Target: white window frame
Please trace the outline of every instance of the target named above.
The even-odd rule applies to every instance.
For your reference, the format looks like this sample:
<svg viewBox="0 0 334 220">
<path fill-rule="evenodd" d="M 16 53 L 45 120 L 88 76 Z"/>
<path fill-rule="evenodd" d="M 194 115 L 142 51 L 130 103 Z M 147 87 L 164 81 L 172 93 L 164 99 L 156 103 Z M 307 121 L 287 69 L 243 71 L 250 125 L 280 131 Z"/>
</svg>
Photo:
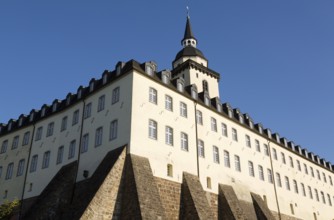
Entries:
<svg viewBox="0 0 334 220">
<path fill-rule="evenodd" d="M 171 126 L 166 126 L 165 129 L 165 143 L 168 145 L 173 146 L 173 139 L 174 141 L 173 134 L 173 128 L 169 127 Z"/>
<path fill-rule="evenodd" d="M 77 124 L 79 121 L 79 110 L 75 110 L 73 113 L 72 124 L 72 126 Z"/>
<path fill-rule="evenodd" d="M 102 145 L 103 137 L 103 127 L 100 127 L 96 129 L 95 136 L 95 147 L 98 147 Z"/>
<path fill-rule="evenodd" d="M 211 131 L 217 132 L 217 120 L 213 117 L 211 117 Z"/>
<path fill-rule="evenodd" d="M 83 135 L 82 139 L 82 143 L 80 151 L 80 153 L 84 153 L 88 151 L 89 141 L 89 133 L 87 133 Z"/>
<path fill-rule="evenodd" d="M 238 137 L 237 130 L 234 128 L 232 128 L 232 140 L 237 142 L 238 141 Z"/>
<path fill-rule="evenodd" d="M 173 111 L 173 98 L 171 96 L 167 95 L 165 95 L 165 109 L 171 111 Z"/>
<path fill-rule="evenodd" d="M 114 104 L 118 102 L 119 102 L 120 94 L 120 87 L 117 87 L 113 89 L 112 94 L 112 104 Z"/>
<path fill-rule="evenodd" d="M 260 165 L 258 165 L 259 177 L 260 180 L 264 181 L 265 180 L 264 175 L 263 167 Z"/>
<path fill-rule="evenodd" d="M 219 148 L 217 146 L 213 146 L 213 159 L 214 163 L 220 164 L 220 163 Z"/>
<path fill-rule="evenodd" d="M 248 166 L 249 174 L 250 176 L 255 177 L 254 166 L 253 162 L 252 161 L 248 161 Z"/>
<path fill-rule="evenodd" d="M 63 160 L 64 148 L 64 146 L 60 146 L 58 149 L 57 156 L 56 164 L 61 164 Z"/>
<path fill-rule="evenodd" d="M 38 155 L 34 155 L 32 158 L 30 166 L 30 173 L 35 172 L 37 168 L 38 160 Z"/>
<path fill-rule="evenodd" d="M 66 116 L 62 118 L 61 129 L 61 131 L 63 131 L 67 129 L 67 125 L 68 117 Z"/>
<path fill-rule="evenodd" d="M 187 118 L 187 104 L 183 102 L 180 102 L 180 116 Z"/>
<path fill-rule="evenodd" d="M 230 168 L 231 164 L 230 166 L 230 155 L 228 151 L 224 150 L 224 166 Z"/>
<path fill-rule="evenodd" d="M 51 153 L 50 151 L 46 151 L 43 156 L 42 167 L 42 169 L 48 168 L 49 166 L 50 159 Z"/>
<path fill-rule="evenodd" d="M 54 127 L 54 122 L 52 122 L 48 124 L 47 128 L 47 132 L 46 137 L 52 136 L 53 135 Z"/>
<path fill-rule="evenodd" d="M 92 103 L 91 102 L 87 104 L 84 109 L 84 119 L 86 119 L 90 117 L 91 115 Z"/>
<path fill-rule="evenodd" d="M 30 136 L 30 132 L 28 131 L 29 132 L 25 132 L 23 137 L 22 146 L 28 145 L 29 143 Z"/>
<path fill-rule="evenodd" d="M 41 139 L 42 138 L 43 128 L 41 125 L 40 127 L 38 127 L 36 132 L 35 141 L 37 141 Z"/>
<path fill-rule="evenodd" d="M 111 120 L 110 126 L 110 130 L 109 139 L 110 141 L 116 139 L 118 134 L 118 121 L 117 119 L 112 121 Z"/>
<path fill-rule="evenodd" d="M 198 142 L 198 156 L 204 158 L 205 158 L 205 149 L 204 142 L 203 141 L 199 139 Z"/>
<path fill-rule="evenodd" d="M 247 147 L 251 148 L 251 140 L 249 135 L 245 135 L 246 145 Z"/>
<path fill-rule="evenodd" d="M 240 157 L 238 155 L 234 155 L 235 166 L 235 170 L 239 172 L 241 172 L 241 164 Z"/>
<path fill-rule="evenodd" d="M 2 143 L 0 154 L 2 154 L 6 152 L 8 147 L 8 140 L 4 140 Z"/>
<path fill-rule="evenodd" d="M 158 97 L 157 90 L 151 87 L 149 89 L 149 102 L 154 103 L 152 104 L 157 104 L 158 100 Z"/>
<path fill-rule="evenodd" d="M 196 118 L 197 124 L 202 125 L 203 125 L 203 115 L 201 111 L 200 110 L 196 110 Z"/>
<path fill-rule="evenodd" d="M 14 137 L 13 140 L 12 145 L 12 149 L 16 149 L 18 147 L 19 143 L 19 135 L 18 135 Z"/>
<path fill-rule="evenodd" d="M 228 132 L 227 125 L 225 123 L 221 123 L 222 133 L 223 136 L 228 137 Z"/>
<path fill-rule="evenodd" d="M 19 176 L 23 175 L 25 162 L 25 159 L 21 159 L 18 164 L 17 172 L 17 176 Z"/>
<path fill-rule="evenodd" d="M 157 133 L 158 126 L 157 122 L 151 119 L 149 119 L 149 124 L 148 129 L 149 127 L 148 131 L 149 129 L 148 134 L 149 138 L 156 140 L 157 140 L 158 131 Z"/>
<path fill-rule="evenodd" d="M 103 95 L 99 97 L 98 102 L 97 112 L 103 111 L 105 107 L 105 95 Z"/>
<path fill-rule="evenodd" d="M 186 133 L 182 132 L 181 133 L 181 150 L 187 151 L 189 150 L 188 147 L 188 135 Z"/>
<path fill-rule="evenodd" d="M 5 175 L 5 180 L 8 180 L 12 178 L 13 171 L 14 167 L 14 163 L 9 163 L 7 167 L 6 176 Z"/>
<path fill-rule="evenodd" d="M 76 143 L 76 140 L 72 140 L 70 143 L 68 157 L 68 159 L 70 159 L 74 158 L 75 154 L 75 150 L 76 146 L 75 147 Z"/>
</svg>

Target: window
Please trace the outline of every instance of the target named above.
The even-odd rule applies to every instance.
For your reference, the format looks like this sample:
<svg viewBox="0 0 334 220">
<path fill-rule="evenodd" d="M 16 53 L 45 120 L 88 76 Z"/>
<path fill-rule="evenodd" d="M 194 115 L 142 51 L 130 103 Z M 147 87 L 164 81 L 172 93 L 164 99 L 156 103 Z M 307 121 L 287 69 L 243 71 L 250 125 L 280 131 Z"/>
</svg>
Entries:
<svg viewBox="0 0 334 220">
<path fill-rule="evenodd" d="M 311 175 L 312 177 L 316 176 L 314 175 L 314 171 L 313 167 L 310 167 Z"/>
<path fill-rule="evenodd" d="M 264 146 L 264 154 L 267 156 L 269 156 L 269 149 L 267 144 L 262 145 Z"/>
<path fill-rule="evenodd" d="M 103 132 L 103 127 L 100 127 L 96 129 L 95 138 L 95 147 L 97 147 L 101 145 L 102 144 Z"/>
<path fill-rule="evenodd" d="M 118 120 L 113 120 L 110 125 L 110 132 L 109 139 L 112 140 L 113 140 L 117 138 L 118 130 Z"/>
<path fill-rule="evenodd" d="M 327 194 L 327 197 L 329 205 L 332 206 L 332 203 L 331 198 L 329 194 Z"/>
<path fill-rule="evenodd" d="M 181 133 L 181 149 L 187 151 L 188 151 L 188 135 L 186 133 L 182 132 Z"/>
<path fill-rule="evenodd" d="M 28 145 L 30 136 L 30 132 L 26 132 L 23 137 L 22 146 Z"/>
<path fill-rule="evenodd" d="M 169 145 L 173 146 L 173 129 L 171 127 L 167 126 L 165 128 L 165 142 L 168 146 Z"/>
<path fill-rule="evenodd" d="M 253 177 L 255 176 L 254 168 L 253 163 L 254 162 L 248 161 L 249 175 Z"/>
<path fill-rule="evenodd" d="M 19 162 L 17 172 L 17 176 L 19 176 L 23 175 L 25 163 L 25 159 L 21 159 Z"/>
<path fill-rule="evenodd" d="M 330 185 L 334 186 L 333 185 L 333 183 L 332 178 L 333 177 L 329 176 Z"/>
<path fill-rule="evenodd" d="M 294 215 L 294 209 L 293 204 L 290 203 L 290 206 L 291 214 Z"/>
<path fill-rule="evenodd" d="M 5 178 L 7 180 L 12 178 L 13 169 L 14 165 L 14 163 L 10 163 L 9 165 L 8 163 L 7 170 Z"/>
<path fill-rule="evenodd" d="M 198 110 L 196 110 L 196 118 L 197 124 L 203 125 L 203 119 L 202 112 Z"/>
<path fill-rule="evenodd" d="M 64 150 L 64 146 L 60 146 L 58 149 L 57 158 L 56 164 L 58 164 L 62 163 Z"/>
<path fill-rule="evenodd" d="M 172 177 L 173 177 L 173 165 L 172 164 L 168 164 L 167 167 L 167 176 Z"/>
<path fill-rule="evenodd" d="M 249 135 L 245 135 L 246 145 L 247 147 L 251 147 L 251 143 L 250 136 Z"/>
<path fill-rule="evenodd" d="M 171 111 L 173 111 L 173 100 L 171 96 L 165 95 L 165 109 Z"/>
<path fill-rule="evenodd" d="M 284 164 L 286 164 L 285 154 L 282 152 L 281 153 L 281 157 L 283 165 Z"/>
<path fill-rule="evenodd" d="M 52 136 L 53 134 L 54 126 L 54 122 L 52 122 L 48 124 L 47 128 L 47 132 L 46 136 L 49 137 L 47 136 Z"/>
<path fill-rule="evenodd" d="M 7 151 L 8 141 L 9 140 L 4 140 L 6 141 L 3 141 L 0 153 L 2 154 L 6 152 Z"/>
<path fill-rule="evenodd" d="M 213 161 L 218 164 L 220 163 L 219 150 L 217 146 L 213 146 Z"/>
<path fill-rule="evenodd" d="M 84 153 L 88 151 L 89 141 L 89 135 L 87 132 L 84 136 L 83 134 L 82 143 L 82 145 L 80 151 L 80 153 Z"/>
<path fill-rule="evenodd" d="M 322 190 L 320 193 L 321 195 L 322 201 L 325 205 L 326 203 L 324 193 Z"/>
<path fill-rule="evenodd" d="M 256 150 L 259 152 L 261 152 L 260 143 L 257 139 L 255 140 Z"/>
<path fill-rule="evenodd" d="M 187 105 L 185 103 L 181 102 L 180 103 L 180 114 L 182 117 L 186 117 L 187 119 Z"/>
<path fill-rule="evenodd" d="M 103 110 L 104 110 L 105 104 L 105 95 L 103 95 L 99 97 L 98 102 L 98 106 L 97 111 L 99 112 Z"/>
<path fill-rule="evenodd" d="M 319 170 L 317 170 L 317 176 L 320 181 L 321 179 L 321 178 Z"/>
<path fill-rule="evenodd" d="M 297 160 L 297 166 L 299 171 L 301 171 L 301 165 L 299 160 Z"/>
<path fill-rule="evenodd" d="M 234 141 L 238 141 L 237 130 L 234 128 L 232 128 L 232 138 Z"/>
<path fill-rule="evenodd" d="M 277 185 L 278 187 L 282 187 L 281 177 L 279 173 L 276 172 L 276 179 Z"/>
<path fill-rule="evenodd" d="M 217 122 L 215 118 L 211 117 L 211 131 L 217 132 Z"/>
<path fill-rule="evenodd" d="M 38 159 L 38 155 L 34 155 L 32 158 L 30 166 L 30 173 L 35 172 L 37 168 Z"/>
<path fill-rule="evenodd" d="M 290 165 L 293 169 L 294 167 L 293 159 L 290 155 L 289 157 Z"/>
<path fill-rule="evenodd" d="M 48 151 L 44 153 L 42 164 L 42 169 L 47 168 L 49 167 L 50 155 L 50 151 Z"/>
<path fill-rule="evenodd" d="M 273 158 L 276 160 L 278 160 L 277 153 L 276 149 L 274 148 L 272 148 L 273 152 L 272 150 L 273 154 Z"/>
<path fill-rule="evenodd" d="M 149 101 L 152 103 L 157 104 L 157 90 L 153 88 L 150 87 L 149 90 Z"/>
<path fill-rule="evenodd" d="M 290 190 L 290 186 L 289 179 L 286 175 L 285 177 L 285 181 L 286 189 L 289 190 Z"/>
<path fill-rule="evenodd" d="M 306 196 L 306 192 L 305 187 L 303 183 L 301 183 L 302 192 L 303 196 Z"/>
<path fill-rule="evenodd" d="M 12 145 L 12 149 L 16 149 L 18 147 L 19 141 L 19 136 L 15 136 L 13 139 Z"/>
<path fill-rule="evenodd" d="M 310 186 L 308 186 L 309 197 L 312 199 L 313 199 L 312 190 Z"/>
<path fill-rule="evenodd" d="M 84 119 L 86 119 L 90 117 L 91 115 L 91 113 L 92 103 L 89 103 L 85 106 L 84 111 Z"/>
<path fill-rule="evenodd" d="M 230 167 L 230 156 L 228 151 L 224 150 L 224 166 L 226 167 Z"/>
<path fill-rule="evenodd" d="M 67 129 L 67 123 L 68 117 L 66 116 L 62 118 L 61 129 L 61 131 L 63 131 Z"/>
<path fill-rule="evenodd" d="M 41 139 L 43 131 L 43 127 L 38 127 L 37 131 L 36 132 L 35 141 L 37 141 Z"/>
<path fill-rule="evenodd" d="M 156 140 L 157 138 L 157 122 L 154 122 L 156 121 L 150 119 L 149 122 L 149 138 L 154 139 Z"/>
<path fill-rule="evenodd" d="M 118 102 L 120 97 L 120 88 L 119 87 L 115 87 L 117 88 L 113 89 L 112 96 L 112 104 L 114 104 Z"/>
<path fill-rule="evenodd" d="M 73 125 L 74 125 L 78 123 L 79 119 L 79 110 L 77 110 L 73 113 L 72 124 Z"/>
<path fill-rule="evenodd" d="M 241 172 L 241 170 L 240 157 L 238 155 L 234 155 L 235 165 L 235 170 Z"/>
<path fill-rule="evenodd" d="M 75 155 L 75 149 L 76 141 L 74 140 L 72 141 L 71 142 L 69 148 L 68 160 L 69 159 L 70 159 L 74 157 Z"/>
<path fill-rule="evenodd" d="M 298 188 L 298 186 L 296 180 L 293 180 L 294 190 L 294 192 L 298 194 L 299 193 Z"/>
<path fill-rule="evenodd" d="M 304 164 L 304 168 L 305 174 L 308 174 L 308 169 L 306 164 Z"/>
<path fill-rule="evenodd" d="M 227 125 L 225 123 L 221 123 L 222 133 L 223 136 L 227 137 L 228 136 Z"/>
<path fill-rule="evenodd" d="M 205 80 L 203 80 L 202 83 L 203 87 L 203 91 L 209 92 L 208 91 L 208 82 Z"/>
<path fill-rule="evenodd" d="M 319 197 L 318 190 L 316 189 L 314 189 L 316 200 L 319 201 Z"/>
<path fill-rule="evenodd" d="M 327 181 L 325 173 L 321 173 L 323 174 L 323 179 L 326 184 L 327 182 Z"/>
<path fill-rule="evenodd" d="M 271 169 L 267 169 L 268 178 L 268 182 L 271 183 L 273 183 L 273 178 Z"/>
<path fill-rule="evenodd" d="M 259 175 L 259 179 L 263 181 L 264 181 L 264 176 L 263 167 L 260 165 L 258 165 Z"/>
<path fill-rule="evenodd" d="M 198 153 L 199 157 L 205 158 L 203 157 L 205 157 L 204 142 L 202 140 L 198 140 Z"/>
<path fill-rule="evenodd" d="M 211 179 L 210 177 L 207 177 L 207 188 L 210 189 L 212 188 Z"/>
</svg>

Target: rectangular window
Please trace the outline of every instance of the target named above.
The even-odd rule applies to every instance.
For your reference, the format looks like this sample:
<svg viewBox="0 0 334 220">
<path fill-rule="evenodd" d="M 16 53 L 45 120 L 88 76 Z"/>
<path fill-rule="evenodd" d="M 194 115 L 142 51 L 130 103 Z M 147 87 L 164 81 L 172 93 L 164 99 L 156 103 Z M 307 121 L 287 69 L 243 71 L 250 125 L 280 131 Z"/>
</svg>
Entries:
<svg viewBox="0 0 334 220">
<path fill-rule="evenodd" d="M 271 169 L 267 169 L 268 178 L 268 182 L 271 183 L 273 183 L 273 178 Z"/>
<path fill-rule="evenodd" d="M 294 192 L 298 194 L 299 193 L 298 188 L 297 181 L 295 180 L 293 180 L 294 190 Z"/>
<path fill-rule="evenodd" d="M 275 148 L 272 148 L 273 152 L 273 158 L 276 160 L 278 160 L 277 156 L 277 152 Z"/>
<path fill-rule="evenodd" d="M 16 149 L 18 147 L 19 141 L 19 136 L 15 136 L 13 139 L 12 145 L 12 149 Z"/>
<path fill-rule="evenodd" d="M 50 151 L 48 151 L 44 153 L 42 164 L 42 169 L 47 168 L 49 167 L 50 157 Z"/>
<path fill-rule="evenodd" d="M 153 88 L 150 87 L 149 90 L 149 101 L 152 103 L 157 104 L 157 90 Z"/>
<path fill-rule="evenodd" d="M 318 190 L 316 189 L 314 189 L 315 195 L 316 200 L 319 201 L 320 200 L 319 197 Z"/>
<path fill-rule="evenodd" d="M 259 179 L 263 181 L 264 181 L 264 176 L 263 167 L 260 165 L 258 165 L 259 175 Z"/>
<path fill-rule="evenodd" d="M 173 111 L 173 100 L 171 96 L 165 95 L 165 109 L 171 111 Z"/>
<path fill-rule="evenodd" d="M 95 147 L 97 147 L 101 145 L 102 145 L 103 131 L 103 127 L 100 127 L 96 129 L 95 138 Z"/>
<path fill-rule="evenodd" d="M 89 103 L 85 106 L 84 111 L 84 119 L 86 119 L 90 117 L 91 115 L 91 113 L 92 103 Z"/>
<path fill-rule="evenodd" d="M 259 152 L 261 152 L 260 143 L 257 139 L 255 140 L 256 150 Z"/>
<path fill-rule="evenodd" d="M 323 179 L 326 184 L 327 182 L 327 181 L 325 173 L 323 173 Z"/>
<path fill-rule="evenodd" d="M 312 200 L 313 198 L 312 190 L 310 186 L 308 186 L 308 187 L 309 196 Z"/>
<path fill-rule="evenodd" d="M 333 177 L 329 176 L 330 185 L 333 186 L 333 183 L 332 178 Z"/>
<path fill-rule="evenodd" d="M 219 150 L 217 146 L 213 146 L 213 161 L 218 164 L 220 163 Z"/>
<path fill-rule="evenodd" d="M 169 145 L 173 146 L 173 128 L 172 128 L 168 126 L 166 126 L 165 129 L 165 142 L 168 146 Z"/>
<path fill-rule="evenodd" d="M 224 150 L 224 166 L 226 167 L 230 167 L 230 156 L 228 151 Z"/>
<path fill-rule="evenodd" d="M 36 132 L 35 141 L 37 141 L 41 139 L 43 131 L 43 127 L 38 127 Z"/>
<path fill-rule="evenodd" d="M 149 122 L 149 138 L 154 139 L 156 140 L 157 138 L 157 122 L 153 120 L 150 119 Z"/>
<path fill-rule="evenodd" d="M 112 140 L 116 139 L 118 134 L 118 120 L 116 119 L 117 120 L 113 120 L 110 124 L 110 134 L 109 139 Z"/>
<path fill-rule="evenodd" d="M 301 183 L 301 185 L 303 196 L 306 196 L 306 192 L 305 187 L 303 183 Z"/>
<path fill-rule="evenodd" d="M 255 176 L 254 168 L 253 163 L 254 162 L 248 161 L 249 175 L 253 177 Z"/>
<path fill-rule="evenodd" d="M 234 155 L 235 165 L 235 170 L 239 172 L 241 172 L 241 168 L 240 157 L 238 155 Z"/>
<path fill-rule="evenodd" d="M 10 163 L 9 165 L 8 163 L 7 170 L 5 178 L 7 180 L 12 178 L 13 169 L 14 167 L 14 163 Z"/>
<path fill-rule="evenodd" d="M 325 204 L 326 204 L 325 197 L 323 191 L 319 192 L 321 193 L 322 202 Z"/>
<path fill-rule="evenodd" d="M 211 117 L 211 131 L 217 132 L 217 122 L 215 118 Z"/>
<path fill-rule="evenodd" d="M 299 171 L 301 171 L 301 165 L 299 160 L 297 160 L 297 166 Z"/>
<path fill-rule="evenodd" d="M 5 153 L 7 150 L 8 144 L 8 140 L 6 140 L 2 142 L 2 145 L 0 153 L 1 154 Z"/>
<path fill-rule="evenodd" d="M 23 137 L 22 146 L 28 145 L 30 137 L 30 132 L 26 132 Z"/>
<path fill-rule="evenodd" d="M 223 136 L 227 137 L 228 136 L 227 125 L 225 123 L 221 123 L 222 133 Z"/>
<path fill-rule="evenodd" d="M 245 135 L 246 145 L 246 146 L 251 148 L 251 140 L 249 135 Z"/>
<path fill-rule="evenodd" d="M 319 170 L 317 170 L 317 176 L 320 181 L 321 179 L 321 178 Z"/>
<path fill-rule="evenodd" d="M 64 146 L 60 146 L 58 149 L 57 155 L 57 159 L 56 164 L 58 164 L 62 163 L 63 160 Z"/>
<path fill-rule="evenodd" d="M 198 140 L 198 153 L 199 157 L 205 158 L 203 157 L 205 157 L 205 153 L 204 142 L 202 140 Z"/>
<path fill-rule="evenodd" d="M 314 171 L 313 167 L 310 167 L 311 175 L 313 178 L 314 176 L 315 178 Z"/>
<path fill-rule="evenodd" d="M 37 168 L 38 159 L 38 155 L 34 155 L 32 158 L 30 166 L 30 173 L 35 172 Z"/>
<path fill-rule="evenodd" d="M 285 177 L 285 181 L 286 189 L 289 190 L 290 190 L 290 186 L 289 179 L 286 175 Z"/>
<path fill-rule="evenodd" d="M 281 177 L 279 173 L 276 173 L 276 179 L 277 185 L 278 187 L 282 187 Z"/>
<path fill-rule="evenodd" d="M 77 111 L 74 111 L 72 121 L 72 125 L 74 125 L 78 123 L 79 119 L 79 110 L 75 110 Z"/>
<path fill-rule="evenodd" d="M 25 163 L 25 159 L 21 159 L 19 162 L 17 172 L 17 176 L 19 176 L 23 175 Z"/>
<path fill-rule="evenodd" d="M 182 132 L 181 133 L 181 149 L 187 151 L 188 151 L 188 135 L 186 133 Z"/>
<path fill-rule="evenodd" d="M 284 164 L 286 164 L 285 154 L 282 152 L 281 153 L 281 157 L 283 165 Z"/>
<path fill-rule="evenodd" d="M 262 145 L 264 146 L 264 154 L 267 156 L 269 156 L 269 148 L 267 144 Z"/>
<path fill-rule="evenodd" d="M 331 196 L 328 194 L 327 193 L 327 197 L 329 205 L 332 206 Z"/>
<path fill-rule="evenodd" d="M 62 118 L 61 129 L 61 131 L 63 131 L 67 129 L 67 121 L 68 117 L 66 116 Z"/>
<path fill-rule="evenodd" d="M 69 159 L 74 158 L 75 154 L 76 140 L 72 140 L 74 141 L 71 141 L 69 148 L 68 160 Z"/>
<path fill-rule="evenodd" d="M 187 119 L 187 105 L 185 103 L 181 102 L 180 103 L 180 114 L 182 117 L 186 117 Z"/>
<path fill-rule="evenodd" d="M 203 119 L 202 112 L 198 110 L 196 110 L 196 118 L 197 124 L 203 125 Z"/>
<path fill-rule="evenodd" d="M 289 157 L 290 165 L 293 169 L 294 168 L 294 164 L 293 159 L 290 155 Z"/>
<path fill-rule="evenodd" d="M 232 128 L 232 138 L 234 141 L 238 141 L 238 139 L 237 130 L 234 128 Z"/>
<path fill-rule="evenodd" d="M 304 164 L 304 168 L 305 174 L 308 174 L 308 169 L 306 164 Z"/>
<path fill-rule="evenodd" d="M 113 89 L 112 96 L 112 104 L 114 104 L 118 102 L 120 97 L 120 87 L 115 87 L 117 88 Z"/>
<path fill-rule="evenodd" d="M 103 95 L 99 97 L 98 102 L 98 106 L 97 111 L 99 112 L 103 110 L 104 110 L 105 104 L 105 95 Z"/>
<path fill-rule="evenodd" d="M 87 133 L 84 135 L 83 136 L 82 141 L 82 145 L 80 150 L 81 152 L 79 153 L 84 153 L 88 151 L 89 141 L 89 134 Z"/>
<path fill-rule="evenodd" d="M 49 137 L 47 136 L 52 136 L 53 135 L 54 127 L 54 122 L 52 122 L 48 124 L 47 128 L 47 132 L 46 136 Z"/>
</svg>

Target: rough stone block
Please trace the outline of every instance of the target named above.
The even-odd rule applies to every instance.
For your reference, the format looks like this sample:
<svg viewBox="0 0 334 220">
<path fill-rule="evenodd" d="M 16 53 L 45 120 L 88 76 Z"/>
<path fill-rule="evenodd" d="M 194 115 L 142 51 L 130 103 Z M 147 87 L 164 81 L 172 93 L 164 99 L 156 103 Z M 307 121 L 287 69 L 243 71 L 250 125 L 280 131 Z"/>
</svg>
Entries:
<svg viewBox="0 0 334 220">
<path fill-rule="evenodd" d="M 253 193 L 251 193 L 251 198 L 252 196 L 253 203 L 257 217 L 260 220 L 275 220 L 274 216 L 273 215 L 269 209 L 268 207 L 263 200 L 260 195 Z"/>
</svg>

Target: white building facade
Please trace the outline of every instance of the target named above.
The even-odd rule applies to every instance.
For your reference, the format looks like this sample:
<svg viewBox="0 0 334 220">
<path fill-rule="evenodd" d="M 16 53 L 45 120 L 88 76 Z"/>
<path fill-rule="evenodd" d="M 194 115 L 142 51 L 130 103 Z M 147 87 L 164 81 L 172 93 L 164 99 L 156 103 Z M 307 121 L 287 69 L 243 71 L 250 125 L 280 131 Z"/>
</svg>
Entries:
<svg viewBox="0 0 334 220">
<path fill-rule="evenodd" d="M 218 184 L 225 184 L 233 186 L 238 199 L 251 202 L 250 191 L 262 195 L 270 210 L 302 219 L 334 219 L 334 184 L 334 166 L 329 162 L 283 138 L 269 129 L 264 129 L 261 124 L 255 124 L 249 115 L 241 113 L 239 109 L 233 109 L 228 103 L 220 104 L 218 85 L 220 74 L 208 68 L 208 61 L 201 51 L 197 49 L 197 41 L 191 30 L 189 16 L 184 37 L 181 42 L 183 47 L 174 60 L 172 70 L 157 71 L 157 65 L 153 62 L 139 63 L 133 60 L 126 63 L 118 62 L 114 71 L 105 71 L 99 80 L 92 79 L 87 87 L 80 86 L 75 94 L 68 94 L 64 100 L 56 100 L 50 105 L 43 105 L 40 110 L 32 110 L 29 115 L 22 115 L 16 120 L 11 120 L 6 124 L 0 124 L 0 204 L 7 200 L 32 198 L 39 195 L 62 166 L 78 160 L 77 182 L 90 177 L 106 154 L 110 151 L 126 145 L 128 153 L 148 158 L 153 172 L 154 176 L 181 183 L 184 171 L 198 176 L 205 191 L 218 194 Z"/>
</svg>

